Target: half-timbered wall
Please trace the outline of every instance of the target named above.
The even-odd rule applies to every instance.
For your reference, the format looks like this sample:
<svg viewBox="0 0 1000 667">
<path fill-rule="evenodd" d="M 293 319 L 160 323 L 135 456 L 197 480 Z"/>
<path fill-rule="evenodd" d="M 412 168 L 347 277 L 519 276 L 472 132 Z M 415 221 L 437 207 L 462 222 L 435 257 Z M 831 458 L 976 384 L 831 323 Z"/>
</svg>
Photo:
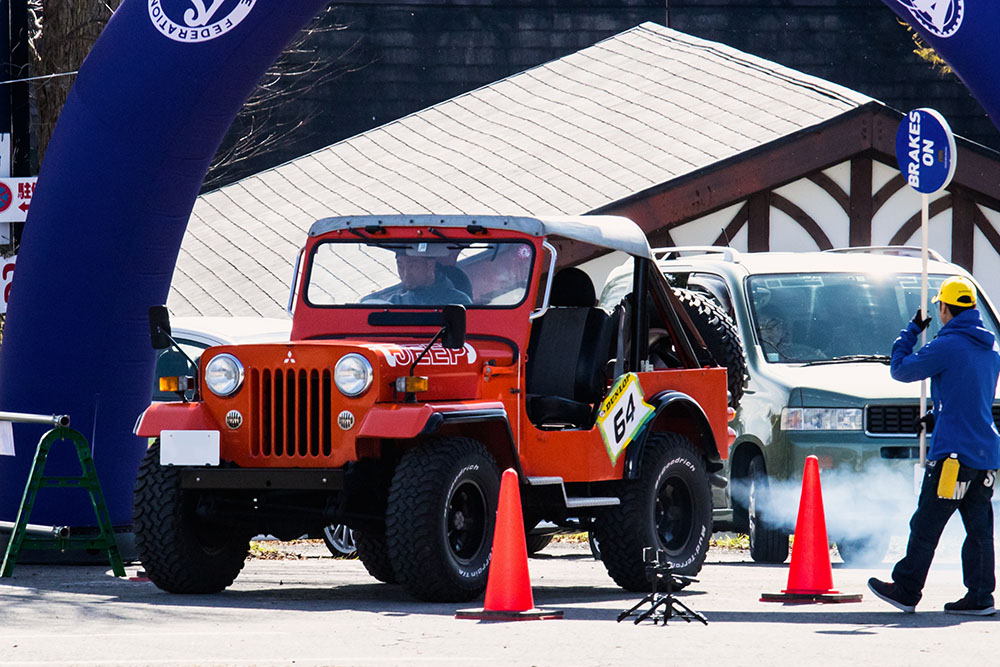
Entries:
<svg viewBox="0 0 1000 667">
<path fill-rule="evenodd" d="M 682 245 L 728 245 L 741 251 L 803 251 L 865 245 L 920 245 L 920 196 L 906 185 L 897 168 L 875 159 L 861 158 L 843 162 L 768 191 L 754 193 L 745 199 L 714 212 L 676 225 L 652 236 L 653 246 Z M 1000 209 L 991 202 L 976 201 L 970 193 L 957 186 L 930 198 L 929 246 L 945 258 L 971 270 L 986 291 L 1000 299 Z"/>
</svg>

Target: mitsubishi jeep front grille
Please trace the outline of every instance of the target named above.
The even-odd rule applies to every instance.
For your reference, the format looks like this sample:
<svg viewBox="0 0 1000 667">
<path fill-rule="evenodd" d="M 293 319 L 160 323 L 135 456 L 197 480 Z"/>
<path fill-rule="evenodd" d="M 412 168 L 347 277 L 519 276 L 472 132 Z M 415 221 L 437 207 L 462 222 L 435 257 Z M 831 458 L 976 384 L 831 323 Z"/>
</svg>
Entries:
<svg viewBox="0 0 1000 667">
<path fill-rule="evenodd" d="M 289 460 L 330 455 L 333 423 L 332 406 L 332 372 L 328 369 L 277 369 L 250 369 L 250 385 L 253 417 L 251 421 L 251 452 L 254 456 L 277 457 Z"/>
</svg>

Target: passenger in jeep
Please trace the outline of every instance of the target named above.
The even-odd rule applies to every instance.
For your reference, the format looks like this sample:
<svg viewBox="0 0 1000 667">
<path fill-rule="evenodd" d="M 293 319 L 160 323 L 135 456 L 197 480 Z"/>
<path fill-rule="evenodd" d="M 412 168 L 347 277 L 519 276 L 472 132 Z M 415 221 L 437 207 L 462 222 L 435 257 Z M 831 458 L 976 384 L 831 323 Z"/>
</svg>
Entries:
<svg viewBox="0 0 1000 667">
<path fill-rule="evenodd" d="M 398 305 L 448 305 L 452 304 L 471 305 L 471 299 L 466 293 L 456 288 L 451 281 L 438 271 L 438 262 L 436 257 L 431 256 L 426 252 L 421 253 L 417 247 L 397 252 L 396 260 L 399 277 L 404 289 L 400 292 L 391 296 L 388 302 Z"/>
</svg>

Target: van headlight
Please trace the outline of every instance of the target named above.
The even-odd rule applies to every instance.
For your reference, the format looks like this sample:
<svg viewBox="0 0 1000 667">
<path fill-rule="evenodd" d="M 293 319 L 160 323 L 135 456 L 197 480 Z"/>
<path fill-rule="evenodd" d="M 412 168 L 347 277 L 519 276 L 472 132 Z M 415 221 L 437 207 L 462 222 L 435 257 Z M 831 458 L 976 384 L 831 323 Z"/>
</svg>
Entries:
<svg viewBox="0 0 1000 667">
<path fill-rule="evenodd" d="M 337 363 L 334 370 L 334 380 L 337 387 L 345 396 L 354 397 L 361 395 L 371 386 L 373 378 L 373 370 L 371 365 L 365 357 L 356 353 L 349 353 L 340 359 Z"/>
<path fill-rule="evenodd" d="M 845 430 L 862 430 L 862 410 L 858 408 L 797 408 L 787 407 L 782 409 L 780 426 L 784 431 Z"/>
<path fill-rule="evenodd" d="M 226 353 L 222 353 L 211 359 L 205 367 L 204 383 L 211 392 L 221 397 L 226 397 L 235 393 L 242 385 L 244 378 L 244 368 L 241 362 L 233 355 Z"/>
</svg>

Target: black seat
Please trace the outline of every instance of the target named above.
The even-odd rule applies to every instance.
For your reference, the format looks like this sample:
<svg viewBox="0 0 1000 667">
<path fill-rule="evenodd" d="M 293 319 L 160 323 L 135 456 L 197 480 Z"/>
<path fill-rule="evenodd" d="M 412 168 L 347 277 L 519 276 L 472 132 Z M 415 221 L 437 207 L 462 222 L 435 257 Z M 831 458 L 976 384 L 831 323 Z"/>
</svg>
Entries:
<svg viewBox="0 0 1000 667">
<path fill-rule="evenodd" d="M 455 288 L 463 292 L 472 300 L 474 297 L 471 281 L 462 269 L 453 265 L 445 265 L 438 263 L 436 267 L 436 273 L 450 281 Z"/>
<path fill-rule="evenodd" d="M 526 409 L 530 420 L 538 425 L 587 427 L 593 423 L 593 404 L 602 398 L 607 384 L 606 366 L 611 354 L 613 323 L 606 312 L 595 307 L 595 289 L 588 275 L 579 269 L 567 267 L 554 276 L 549 310 L 534 322 L 528 348 Z"/>
</svg>

